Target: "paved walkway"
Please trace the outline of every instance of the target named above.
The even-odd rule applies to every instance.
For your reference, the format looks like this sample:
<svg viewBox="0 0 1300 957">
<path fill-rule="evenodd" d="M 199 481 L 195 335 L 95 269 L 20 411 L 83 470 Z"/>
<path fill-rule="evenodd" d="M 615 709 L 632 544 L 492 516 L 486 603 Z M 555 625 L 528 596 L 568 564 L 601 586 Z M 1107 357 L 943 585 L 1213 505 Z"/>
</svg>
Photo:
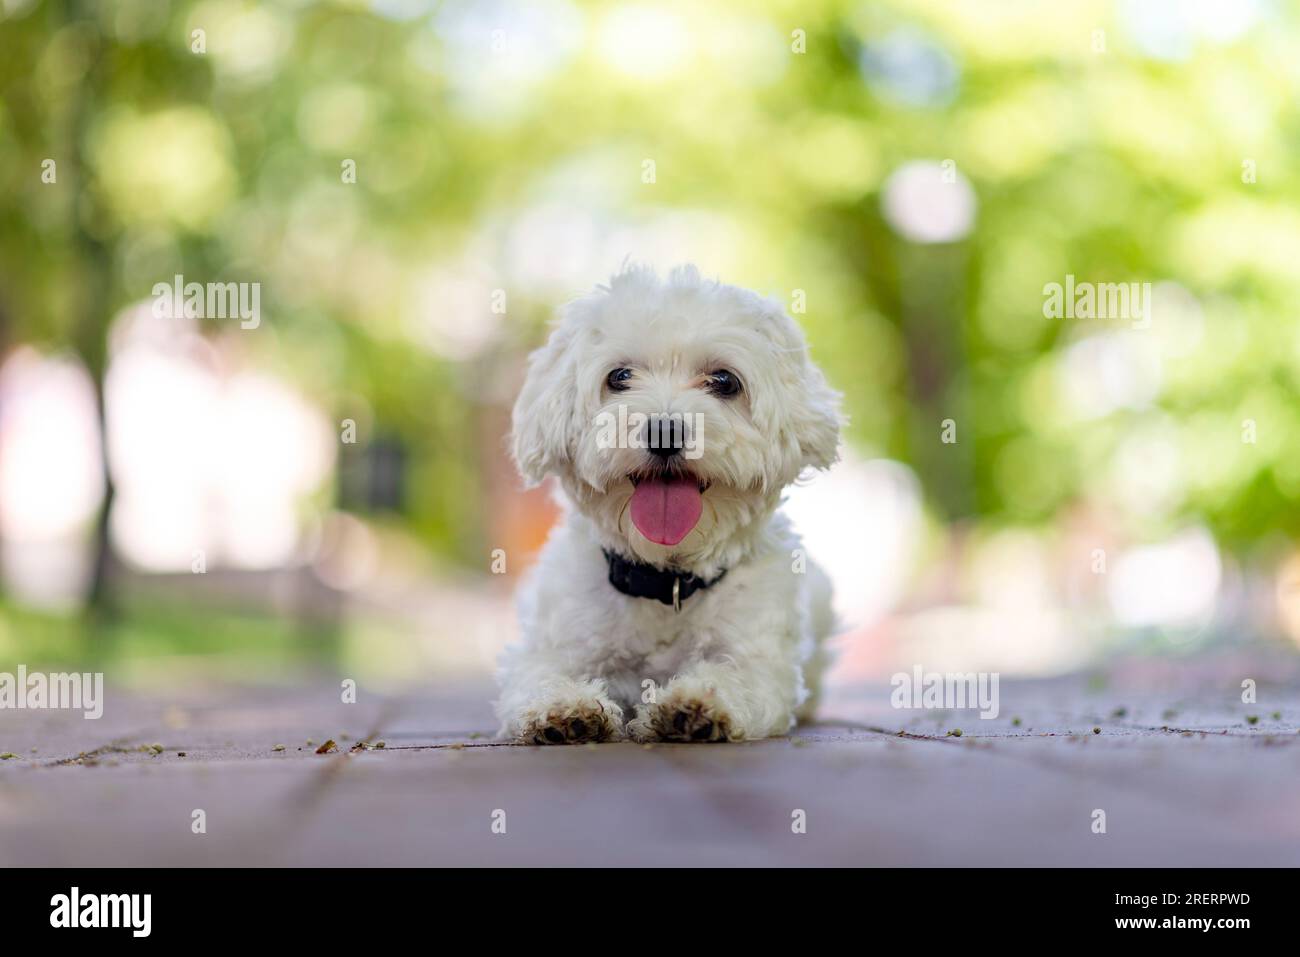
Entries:
<svg viewBox="0 0 1300 957">
<path fill-rule="evenodd" d="M 343 705 L 334 683 L 296 690 L 227 690 L 163 698 L 109 698 L 104 718 L 93 722 L 62 712 L 0 712 L 0 776 L 0 865 L 421 865 L 578 864 L 610 866 L 734 864 L 939 865 L 1300 865 L 1300 688 L 1259 685 L 1259 704 L 1243 705 L 1233 682 L 1217 679 L 1193 693 L 1187 675 L 1138 684 L 1183 687 L 1184 692 L 1139 693 L 1092 679 L 1002 683 L 999 718 L 983 721 L 973 712 L 894 711 L 887 686 L 835 692 L 823 707 L 824 721 L 780 740 L 725 745 L 522 747 L 493 741 L 488 687 L 459 686 L 401 699 L 378 699 L 361 690 L 359 704 Z M 192 833 L 194 810 L 205 812 L 206 834 Z M 1093 833 L 1097 810 L 1105 811 L 1105 834 Z M 802 811 L 806 833 L 791 828 Z M 338 750 L 315 753 L 330 738 Z"/>
</svg>

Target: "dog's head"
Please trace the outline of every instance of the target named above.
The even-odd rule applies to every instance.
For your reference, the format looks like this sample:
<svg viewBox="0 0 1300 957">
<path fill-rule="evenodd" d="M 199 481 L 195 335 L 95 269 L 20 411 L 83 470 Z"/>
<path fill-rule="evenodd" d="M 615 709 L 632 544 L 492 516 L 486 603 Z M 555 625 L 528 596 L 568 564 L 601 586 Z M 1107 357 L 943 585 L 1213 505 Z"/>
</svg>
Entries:
<svg viewBox="0 0 1300 957">
<path fill-rule="evenodd" d="M 779 304 L 742 289 L 702 279 L 694 267 L 680 267 L 662 282 L 649 269 L 631 268 L 565 308 L 547 343 L 530 357 L 526 379 L 513 413 L 513 449 L 518 468 L 531 486 L 554 473 L 578 509 L 594 521 L 603 538 L 653 563 L 685 567 L 717 565 L 752 536 L 779 502 L 780 491 L 807 468 L 826 468 L 836 459 L 840 421 L 838 398 L 809 358 L 801 331 Z"/>
</svg>

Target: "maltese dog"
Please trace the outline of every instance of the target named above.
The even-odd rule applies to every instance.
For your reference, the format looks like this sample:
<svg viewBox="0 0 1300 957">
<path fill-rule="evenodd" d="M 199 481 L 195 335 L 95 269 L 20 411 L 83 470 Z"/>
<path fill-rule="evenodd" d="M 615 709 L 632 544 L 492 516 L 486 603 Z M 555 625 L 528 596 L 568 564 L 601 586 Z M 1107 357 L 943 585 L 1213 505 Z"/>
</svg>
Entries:
<svg viewBox="0 0 1300 957">
<path fill-rule="evenodd" d="M 783 489 L 808 468 L 826 469 L 836 460 L 840 425 L 839 398 L 810 359 L 802 333 L 780 304 L 740 288 L 704 280 L 693 266 L 684 266 L 662 281 L 649 269 L 632 267 L 565 308 L 547 343 L 532 355 L 513 415 L 513 454 L 529 486 L 555 475 L 569 506 L 520 591 L 521 641 L 503 655 L 496 706 L 503 736 L 532 744 L 563 744 L 615 740 L 705 742 L 752 739 L 784 734 L 813 712 L 832 622 L 829 580 L 808 558 L 779 507 Z"/>
</svg>

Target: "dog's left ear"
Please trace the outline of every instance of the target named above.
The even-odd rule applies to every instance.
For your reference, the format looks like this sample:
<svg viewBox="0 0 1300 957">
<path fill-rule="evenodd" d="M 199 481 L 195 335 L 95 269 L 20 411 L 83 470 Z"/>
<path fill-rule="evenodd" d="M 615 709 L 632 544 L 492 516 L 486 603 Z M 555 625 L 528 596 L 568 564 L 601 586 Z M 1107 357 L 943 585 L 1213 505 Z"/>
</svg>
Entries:
<svg viewBox="0 0 1300 957">
<path fill-rule="evenodd" d="M 756 424 L 774 439 L 773 471 L 768 480 L 780 485 L 790 484 L 806 468 L 827 469 L 838 459 L 839 434 L 843 421 L 840 411 L 840 394 L 830 387 L 820 369 L 811 361 L 802 332 L 794 321 L 778 307 L 767 312 L 764 322 L 774 360 L 768 380 L 759 384 L 753 408 Z"/>
<path fill-rule="evenodd" d="M 789 410 L 788 425 L 799 448 L 801 460 L 800 470 L 807 468 L 826 469 L 839 459 L 838 446 L 843 419 L 840 410 L 841 395 L 829 386 L 822 372 L 811 360 L 805 350 L 798 354 L 801 361 L 802 401 L 795 401 Z"/>
<path fill-rule="evenodd" d="M 574 326 L 562 323 L 553 330 L 546 344 L 530 354 L 525 381 L 512 413 L 512 454 L 527 487 L 539 485 L 547 475 L 558 472 L 571 467 L 581 429 L 578 406 L 578 382 L 572 345 L 576 334 Z"/>
</svg>

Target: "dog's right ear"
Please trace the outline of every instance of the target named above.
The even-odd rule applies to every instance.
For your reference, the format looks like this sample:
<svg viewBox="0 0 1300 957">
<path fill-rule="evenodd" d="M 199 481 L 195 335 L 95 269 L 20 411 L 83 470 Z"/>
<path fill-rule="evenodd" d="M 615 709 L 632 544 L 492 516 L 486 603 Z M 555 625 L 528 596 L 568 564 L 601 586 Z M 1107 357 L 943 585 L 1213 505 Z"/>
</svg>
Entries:
<svg viewBox="0 0 1300 957">
<path fill-rule="evenodd" d="M 512 446 L 514 460 L 528 488 L 535 487 L 548 475 L 569 468 L 573 460 L 580 431 L 578 419 L 578 380 L 571 346 L 575 335 L 574 327 L 562 323 L 553 330 L 546 344 L 530 354 L 524 384 L 512 412 Z"/>
</svg>

